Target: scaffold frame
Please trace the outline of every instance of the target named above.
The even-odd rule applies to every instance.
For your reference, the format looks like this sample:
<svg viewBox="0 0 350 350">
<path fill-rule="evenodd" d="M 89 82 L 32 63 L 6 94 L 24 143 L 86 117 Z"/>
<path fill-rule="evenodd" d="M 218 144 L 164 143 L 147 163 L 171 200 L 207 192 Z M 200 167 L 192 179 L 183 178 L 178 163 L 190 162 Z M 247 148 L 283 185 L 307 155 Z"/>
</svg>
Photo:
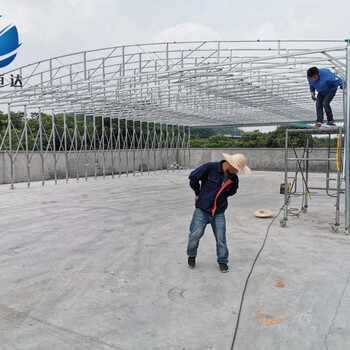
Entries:
<svg viewBox="0 0 350 350">
<path fill-rule="evenodd" d="M 335 219 L 331 226 L 332 232 L 337 232 L 340 225 L 340 195 L 346 193 L 342 186 L 343 178 L 343 157 L 344 153 L 343 146 L 344 131 L 342 127 L 332 127 L 323 129 L 286 129 L 285 138 L 285 164 L 283 194 L 284 194 L 283 217 L 280 221 L 280 226 L 285 227 L 288 221 L 290 202 L 292 197 L 296 195 L 302 195 L 302 203 L 298 214 L 292 214 L 298 216 L 302 213 L 307 213 L 309 200 L 312 194 L 311 190 L 324 191 L 330 197 L 335 197 Z M 326 158 L 312 157 L 310 150 L 310 135 L 327 135 L 329 140 L 328 147 L 328 155 Z M 309 162 L 320 162 L 325 163 L 325 187 L 315 187 L 309 185 Z M 299 155 L 291 141 L 291 135 L 301 134 L 305 135 L 305 145 L 303 150 L 299 150 Z M 337 143 L 336 156 L 332 158 L 332 151 L 330 143 L 331 135 L 337 135 Z M 298 175 L 300 174 L 302 184 L 302 193 L 297 192 Z M 331 163 L 333 166 L 336 162 L 336 170 L 332 172 L 336 174 L 336 178 L 331 178 Z M 294 163 L 295 165 L 295 174 L 290 177 L 289 174 L 291 171 L 289 166 Z M 331 188 L 331 180 L 335 180 L 336 184 L 335 188 Z M 289 182 L 289 178 L 293 178 L 293 183 Z M 290 150 L 294 151 L 290 156 Z"/>
</svg>

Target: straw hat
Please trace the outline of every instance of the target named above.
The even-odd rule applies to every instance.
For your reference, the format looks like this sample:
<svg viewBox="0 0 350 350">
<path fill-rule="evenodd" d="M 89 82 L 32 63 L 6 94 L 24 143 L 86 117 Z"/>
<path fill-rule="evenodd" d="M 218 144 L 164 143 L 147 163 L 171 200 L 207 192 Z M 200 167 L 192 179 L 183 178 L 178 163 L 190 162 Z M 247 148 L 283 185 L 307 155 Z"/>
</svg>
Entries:
<svg viewBox="0 0 350 350">
<path fill-rule="evenodd" d="M 223 154 L 223 155 L 227 162 L 232 166 L 242 173 L 247 175 L 251 174 L 251 172 L 250 168 L 246 166 L 247 161 L 244 155 L 240 154 L 228 155 L 230 154 L 224 153 Z"/>
<path fill-rule="evenodd" d="M 273 212 L 269 210 L 263 209 L 259 209 L 255 211 L 254 214 L 256 217 L 265 218 L 273 216 Z"/>
</svg>

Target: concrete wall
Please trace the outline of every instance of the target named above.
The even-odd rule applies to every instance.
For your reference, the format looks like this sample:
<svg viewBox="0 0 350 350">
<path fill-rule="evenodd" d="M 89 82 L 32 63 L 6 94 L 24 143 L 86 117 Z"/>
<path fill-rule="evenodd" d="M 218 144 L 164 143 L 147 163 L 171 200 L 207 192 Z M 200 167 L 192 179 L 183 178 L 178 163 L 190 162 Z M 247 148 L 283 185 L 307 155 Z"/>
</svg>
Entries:
<svg viewBox="0 0 350 350">
<path fill-rule="evenodd" d="M 176 150 L 168 150 L 168 157 L 166 150 L 158 151 L 154 152 L 153 150 L 148 151 L 146 150 L 142 152 L 142 162 L 140 152 L 135 152 L 135 163 L 134 160 L 134 155 L 132 151 L 128 151 L 128 157 L 125 151 L 120 152 L 121 161 L 119 161 L 119 155 L 117 150 L 114 154 L 114 174 L 125 173 L 127 168 L 132 173 L 135 166 L 135 171 L 141 171 L 141 164 L 143 172 L 151 171 L 155 169 L 166 169 L 168 165 L 177 162 L 177 154 Z M 94 158 L 94 152 L 89 153 L 86 162 L 84 153 L 77 154 L 73 152 L 68 155 L 68 178 L 77 178 L 77 170 L 80 177 L 85 177 L 85 174 L 90 177 L 95 175 L 95 167 L 97 176 L 103 176 L 103 166 L 104 162 L 102 152 L 97 153 L 96 168 Z M 25 152 L 18 152 L 17 156 L 14 163 L 14 174 L 15 182 L 26 182 L 28 178 L 28 172 Z M 29 157 L 31 158 L 29 170 L 30 174 L 30 181 L 41 181 L 42 177 L 42 163 L 39 151 L 35 152 Z M 7 152 L 0 152 L 0 184 L 11 183 L 10 159 Z M 44 163 L 45 180 L 54 179 L 54 157 L 52 152 L 47 152 Z M 66 179 L 66 167 L 65 154 L 61 152 L 56 154 L 58 159 L 56 167 L 57 171 L 57 179 Z M 105 152 L 105 175 L 111 175 L 112 171 L 112 159 L 111 152 Z"/>
<path fill-rule="evenodd" d="M 285 163 L 285 149 L 257 149 L 238 148 L 234 149 L 191 149 L 190 167 L 193 169 L 207 162 L 223 160 L 222 154 L 223 152 L 231 154 L 238 153 L 245 155 L 248 161 L 248 165 L 253 170 L 284 171 Z M 166 150 L 156 151 L 156 167 L 154 160 L 155 156 L 154 151 L 149 150 L 149 170 L 160 169 L 166 169 L 168 165 L 177 162 L 185 168 L 189 167 L 189 151 L 177 150 L 168 150 L 168 158 L 166 154 Z M 94 156 L 92 151 L 88 156 L 87 167 L 84 153 L 70 153 L 68 159 L 68 177 L 73 178 L 77 177 L 77 169 L 79 177 L 84 177 L 86 173 L 89 177 L 95 175 Z M 134 156 L 132 151 L 128 151 L 128 158 L 125 151 L 120 151 L 121 162 L 119 162 L 119 156 L 118 152 L 114 152 L 114 173 L 118 174 L 120 169 L 121 173 L 125 173 L 127 167 L 129 172 L 132 172 L 134 168 Z M 25 152 L 18 152 L 14 168 L 15 182 L 27 182 L 27 174 L 26 157 Z M 11 183 L 10 168 L 10 158 L 6 152 L 0 152 L 0 184 Z M 42 164 L 39 152 L 35 152 L 31 157 L 30 168 L 30 181 L 41 181 L 42 175 Z M 54 179 L 54 158 L 52 152 L 46 154 L 44 165 L 45 180 Z M 147 150 L 142 153 L 142 163 L 140 152 L 135 152 L 135 171 L 141 171 L 141 163 L 144 172 L 148 172 L 148 153 Z M 57 168 L 57 179 L 63 179 L 66 177 L 66 166 L 64 153 L 60 152 L 58 155 Z M 320 162 L 309 162 L 310 172 L 325 172 L 326 168 L 327 162 L 324 161 Z M 109 176 L 112 172 L 112 158 L 110 152 L 105 152 L 105 174 Z M 97 155 L 96 170 L 97 176 L 103 176 L 103 155 L 100 151 Z M 309 157 L 318 158 L 328 158 L 327 149 L 313 149 Z M 290 162 L 289 170 L 293 172 L 296 168 L 296 162 Z M 331 170 L 336 172 L 336 162 L 331 162 Z M 295 157 L 292 150 L 289 150 L 289 157 Z M 302 155 L 303 150 L 297 149 L 298 156 Z M 335 159 L 335 153 L 330 156 Z M 128 159 L 128 168 L 126 164 Z"/>
<path fill-rule="evenodd" d="M 240 153 L 247 157 L 248 165 L 252 170 L 283 171 L 285 170 L 285 149 L 279 149 L 266 148 L 258 149 L 235 148 L 233 149 L 191 149 L 191 158 L 190 162 L 191 168 L 195 168 L 207 162 L 215 162 L 224 159 L 222 155 L 223 152 L 231 154 Z M 327 161 L 309 161 L 309 172 L 326 172 Z M 313 149 L 309 157 L 316 158 L 328 158 L 328 149 L 320 148 L 316 149 Z M 289 162 L 289 170 L 294 171 L 297 165 L 296 162 Z M 336 172 L 336 162 L 331 162 L 331 170 Z M 181 152 L 179 155 L 179 163 L 183 165 L 183 157 Z M 288 157 L 295 158 L 293 150 L 289 150 L 289 154 Z M 298 149 L 297 152 L 298 156 L 301 157 L 304 149 Z M 331 158 L 336 158 L 335 153 L 331 154 Z M 330 151 L 336 152 L 336 148 Z"/>
</svg>

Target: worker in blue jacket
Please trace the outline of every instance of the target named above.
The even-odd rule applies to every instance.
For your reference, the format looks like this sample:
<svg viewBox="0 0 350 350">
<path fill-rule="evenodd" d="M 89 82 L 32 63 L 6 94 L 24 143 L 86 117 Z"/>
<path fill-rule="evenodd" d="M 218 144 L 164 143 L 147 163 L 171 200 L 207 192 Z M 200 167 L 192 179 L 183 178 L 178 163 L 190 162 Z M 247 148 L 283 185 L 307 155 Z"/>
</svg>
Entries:
<svg viewBox="0 0 350 350">
<path fill-rule="evenodd" d="M 195 191 L 195 209 L 191 223 L 187 249 L 188 261 L 189 268 L 194 268 L 200 238 L 204 235 L 205 228 L 210 222 L 216 241 L 217 261 L 221 272 L 228 272 L 228 265 L 227 267 L 229 253 L 226 242 L 226 223 L 224 213 L 228 205 L 227 198 L 235 194 L 238 188 L 239 179 L 236 172 L 240 171 L 244 174 L 250 174 L 251 170 L 246 165 L 246 158 L 241 154 L 230 155 L 223 152 L 224 160 L 217 162 L 210 162 L 203 165 L 193 171 L 189 176 L 190 186 Z"/>
<path fill-rule="evenodd" d="M 334 97 L 339 86 L 343 90 L 343 80 L 339 77 L 327 69 L 318 69 L 317 67 L 313 67 L 307 70 L 307 75 L 311 94 L 311 98 L 316 102 L 316 106 L 317 118 L 316 127 L 321 127 L 323 123 L 323 109 L 325 110 L 328 122 L 327 121 L 327 125 L 331 126 L 335 126 L 334 121 L 332 110 L 330 106 L 330 103 Z M 315 90 L 319 91 L 316 99 Z"/>
</svg>

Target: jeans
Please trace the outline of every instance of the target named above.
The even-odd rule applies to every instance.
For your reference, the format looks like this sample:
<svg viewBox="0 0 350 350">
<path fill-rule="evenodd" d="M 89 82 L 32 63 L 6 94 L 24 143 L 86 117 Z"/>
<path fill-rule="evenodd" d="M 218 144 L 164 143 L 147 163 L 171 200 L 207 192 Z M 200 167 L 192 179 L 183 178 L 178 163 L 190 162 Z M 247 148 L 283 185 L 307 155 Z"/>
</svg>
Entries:
<svg viewBox="0 0 350 350">
<path fill-rule="evenodd" d="M 318 93 L 316 102 L 317 122 L 319 123 L 323 123 L 323 107 L 325 111 L 327 116 L 327 120 L 329 121 L 333 121 L 333 115 L 332 110 L 330 106 L 330 103 L 334 97 L 336 93 L 336 90 L 332 91 L 330 91 L 326 93 Z"/>
<path fill-rule="evenodd" d="M 210 223 L 212 227 L 216 241 L 217 263 L 228 263 L 228 259 L 229 253 L 226 242 L 226 222 L 224 213 L 219 213 L 213 217 L 208 213 L 198 208 L 196 208 L 194 212 L 192 220 L 190 226 L 190 230 L 187 251 L 187 255 L 191 257 L 196 257 L 200 238 L 204 235 L 205 227 Z"/>
</svg>

